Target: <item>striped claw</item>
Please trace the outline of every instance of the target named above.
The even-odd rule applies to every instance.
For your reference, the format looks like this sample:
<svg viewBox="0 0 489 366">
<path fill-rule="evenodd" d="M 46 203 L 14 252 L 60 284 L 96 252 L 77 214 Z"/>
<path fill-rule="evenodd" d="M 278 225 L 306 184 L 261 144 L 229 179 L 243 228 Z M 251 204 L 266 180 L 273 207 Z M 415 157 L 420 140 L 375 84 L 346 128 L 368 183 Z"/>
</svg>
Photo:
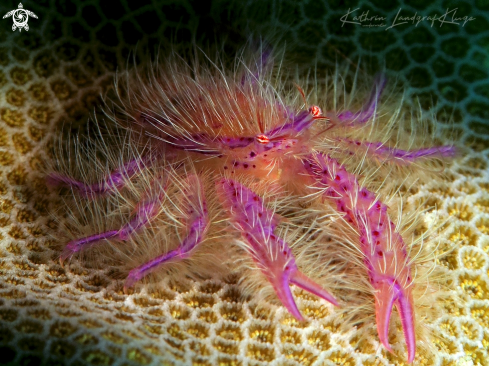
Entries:
<svg viewBox="0 0 489 366">
<path fill-rule="evenodd" d="M 298 309 L 289 286 L 293 284 L 337 306 L 339 305 L 334 297 L 298 270 L 293 253 L 286 242 L 273 234 L 279 220 L 276 214 L 265 206 L 262 199 L 254 192 L 240 183 L 230 179 L 223 179 L 217 183 L 218 192 L 225 208 L 231 215 L 233 226 L 239 231 L 246 242 L 246 249 L 273 287 L 278 297 L 287 310 L 298 320 L 303 320 L 303 317 Z"/>
<path fill-rule="evenodd" d="M 299 271 L 295 263 L 295 259 L 287 245 L 283 240 L 272 236 L 269 241 L 276 242 L 267 244 L 279 247 L 281 251 L 276 251 L 276 254 L 268 257 L 263 251 L 255 247 L 252 253 L 253 258 L 260 266 L 263 272 L 273 287 L 279 299 L 284 306 L 297 320 L 302 321 L 303 317 L 298 309 L 289 286 L 293 284 L 331 303 L 336 306 L 339 306 L 337 300 L 328 292 L 305 275 Z M 251 235 L 244 235 L 250 245 L 259 245 Z"/>
<path fill-rule="evenodd" d="M 388 339 L 388 329 L 393 306 L 395 305 L 401 317 L 408 353 L 408 363 L 414 361 L 416 344 L 414 322 L 413 301 L 411 292 L 412 284 L 411 271 L 406 246 L 402 237 L 396 230 L 395 224 L 390 220 L 387 210 L 387 206 L 379 200 L 373 192 L 361 187 L 355 176 L 347 171 L 338 161 L 324 154 L 318 154 L 302 161 L 306 170 L 324 190 L 324 196 L 335 199 L 339 211 L 345 213 L 345 219 L 359 230 L 359 248 L 364 256 L 364 262 L 368 270 L 370 282 L 375 290 L 376 318 L 379 337 L 381 342 L 389 352 L 392 352 Z"/>
<path fill-rule="evenodd" d="M 411 291 L 402 289 L 400 285 L 394 281 L 387 281 L 385 280 L 376 286 L 375 299 L 376 316 L 377 328 L 380 341 L 389 352 L 393 352 L 388 341 L 388 332 L 391 314 L 395 304 L 400 316 L 408 354 L 408 363 L 412 363 L 415 357 L 416 344 L 414 319 L 413 302 Z"/>
</svg>

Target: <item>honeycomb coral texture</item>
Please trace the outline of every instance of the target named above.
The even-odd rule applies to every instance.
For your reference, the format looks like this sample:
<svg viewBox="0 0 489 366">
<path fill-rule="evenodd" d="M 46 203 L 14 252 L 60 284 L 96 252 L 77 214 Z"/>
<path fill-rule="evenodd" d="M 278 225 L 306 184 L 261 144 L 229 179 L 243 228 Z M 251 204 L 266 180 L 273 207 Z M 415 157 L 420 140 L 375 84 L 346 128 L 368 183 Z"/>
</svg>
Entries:
<svg viewBox="0 0 489 366">
<path fill-rule="evenodd" d="M 452 249 L 438 264 L 454 272 L 453 293 L 461 295 L 462 303 L 445 302 L 446 314 L 435 321 L 435 355 L 416 357 L 416 365 L 488 365 L 489 353 L 489 174 L 487 160 L 489 153 L 489 15 L 487 1 L 460 2 L 404 1 L 360 3 L 356 1 L 251 1 L 238 3 L 202 1 L 198 6 L 189 2 L 123 1 L 117 6 L 105 6 L 96 1 L 69 2 L 41 0 L 24 2 L 24 7 L 36 13 L 40 19 L 29 19 L 30 31 L 11 32 L 11 19 L 1 19 L 0 30 L 0 363 L 20 364 L 121 365 L 169 364 L 222 365 L 258 365 L 270 362 L 279 365 L 402 365 L 405 355 L 393 356 L 380 348 L 375 336 L 360 340 L 355 331 L 341 332 L 334 312 L 317 299 L 296 291 L 298 306 L 309 320 L 300 324 L 284 311 L 271 311 L 240 295 L 236 276 L 198 282 L 166 283 L 126 296 L 108 271 L 95 271 L 74 260 L 68 271 L 58 266 L 59 251 L 50 234 L 58 229 L 48 213 L 63 203 L 45 187 L 42 161 L 49 158 L 56 127 L 71 125 L 74 131 L 82 128 L 117 67 L 123 67 L 129 52 L 138 41 L 156 44 L 176 33 L 173 42 L 188 42 L 192 33 L 206 37 L 214 33 L 225 33 L 239 40 L 247 38 L 238 32 L 246 23 L 281 33 L 302 67 L 312 67 L 317 56 L 319 67 L 330 68 L 339 59 L 361 60 L 367 70 L 385 59 L 386 70 L 412 86 L 409 97 L 417 97 L 423 107 L 435 106 L 441 133 L 439 138 L 456 137 L 469 152 L 450 166 L 446 181 L 421 186 L 410 199 L 436 204 L 438 217 L 451 219 L 441 235 L 440 253 Z M 339 18 L 351 7 L 376 15 L 393 18 L 400 7 L 407 13 L 429 15 L 458 7 L 457 14 L 477 17 L 464 26 L 405 25 L 388 30 L 341 25 Z M 15 2 L 1 2 L 1 15 L 18 7 Z"/>
</svg>

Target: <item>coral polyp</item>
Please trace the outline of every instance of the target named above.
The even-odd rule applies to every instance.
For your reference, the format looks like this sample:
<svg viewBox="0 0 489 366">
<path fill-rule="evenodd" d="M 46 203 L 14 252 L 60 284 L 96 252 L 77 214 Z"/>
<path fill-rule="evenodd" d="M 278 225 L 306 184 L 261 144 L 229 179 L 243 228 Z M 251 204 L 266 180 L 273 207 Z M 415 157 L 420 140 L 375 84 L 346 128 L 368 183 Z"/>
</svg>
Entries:
<svg viewBox="0 0 489 366">
<path fill-rule="evenodd" d="M 358 73 L 353 78 L 353 88 L 349 95 L 341 91 L 346 88 L 337 74 L 320 86 L 315 81 L 313 89 L 307 79 L 290 82 L 267 51 L 254 57 L 239 56 L 229 69 L 196 51 L 191 64 L 174 55 L 145 69 L 137 69 L 120 74 L 115 83 L 115 97 L 106 100 L 105 115 L 117 131 L 125 131 L 121 140 L 101 135 L 85 149 L 86 161 L 77 171 L 69 160 L 58 157 L 59 168 L 48 176 L 51 183 L 71 187 L 77 205 L 73 205 L 70 226 L 74 238 L 67 243 L 59 257 L 62 264 L 81 252 L 88 253 L 102 247 L 138 264 L 127 275 L 124 287 L 126 291 L 148 275 L 174 266 L 176 262 L 189 259 L 192 272 L 198 273 L 205 264 L 190 261 L 199 251 L 216 250 L 216 266 L 221 259 L 229 267 L 251 267 L 265 279 L 259 286 L 270 284 L 281 303 L 298 321 L 303 319 L 289 286 L 295 285 L 337 306 L 343 305 L 332 293 L 342 297 L 340 289 L 326 288 L 324 279 L 315 277 L 301 251 L 323 258 L 328 255 L 328 246 L 322 242 L 331 226 L 321 221 L 333 207 L 362 260 L 374 299 L 379 340 L 391 352 L 388 339 L 389 325 L 393 306 L 399 311 L 407 348 L 407 361 L 413 362 L 416 351 L 415 308 L 413 296 L 416 273 L 409 240 L 403 237 L 385 202 L 387 181 L 400 182 L 418 166 L 430 160 L 451 157 L 455 150 L 449 146 L 418 146 L 426 142 L 412 131 L 408 134 L 405 121 L 413 114 L 403 114 L 400 104 L 393 108 L 382 107 L 381 99 L 387 80 L 381 73 L 375 77 L 368 92 L 357 85 Z M 166 244 L 147 245 L 150 236 Z M 307 106 L 307 99 L 315 99 L 315 105 Z M 350 98 L 357 91 L 363 98 Z M 75 235 L 88 229 L 93 233 Z M 312 234 L 310 222 L 316 223 Z"/>
</svg>

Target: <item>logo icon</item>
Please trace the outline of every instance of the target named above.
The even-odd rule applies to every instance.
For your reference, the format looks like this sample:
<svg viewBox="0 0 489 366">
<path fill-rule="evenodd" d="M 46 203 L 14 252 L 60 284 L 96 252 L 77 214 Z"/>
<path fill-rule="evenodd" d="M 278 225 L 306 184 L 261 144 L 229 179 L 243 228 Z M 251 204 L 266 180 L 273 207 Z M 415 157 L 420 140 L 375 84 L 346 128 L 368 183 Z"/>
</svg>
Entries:
<svg viewBox="0 0 489 366">
<path fill-rule="evenodd" d="M 3 19 L 12 16 L 13 21 L 12 30 L 14 31 L 18 28 L 20 33 L 22 29 L 23 27 L 27 32 L 29 29 L 28 22 L 29 16 L 33 16 L 32 17 L 37 19 L 38 17 L 33 12 L 24 9 L 22 3 L 19 3 L 18 8 L 9 12 L 5 15 L 4 14 Z"/>
</svg>

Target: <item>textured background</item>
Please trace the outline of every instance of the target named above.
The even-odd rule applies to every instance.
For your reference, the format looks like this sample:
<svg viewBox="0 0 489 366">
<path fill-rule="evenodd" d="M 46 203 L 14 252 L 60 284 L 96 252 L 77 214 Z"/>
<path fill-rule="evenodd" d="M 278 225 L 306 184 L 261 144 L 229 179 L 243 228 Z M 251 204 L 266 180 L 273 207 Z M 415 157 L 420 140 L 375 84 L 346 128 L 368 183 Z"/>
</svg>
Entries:
<svg viewBox="0 0 489 366">
<path fill-rule="evenodd" d="M 489 141 L 489 3 L 483 0 L 467 1 L 401 1 L 361 3 L 357 1 L 221 1 L 123 1 L 116 7 L 96 1 L 72 2 L 41 0 L 22 3 L 40 18 L 29 20 L 30 32 L 11 32 L 12 19 L 0 20 L 0 364 L 48 365 L 172 364 L 221 365 L 274 364 L 305 364 L 370 365 L 403 364 L 404 356 L 397 358 L 379 349 L 376 336 L 359 342 L 354 330 L 344 334 L 338 330 L 338 320 L 330 308 L 298 291 L 299 307 L 312 320 L 300 324 L 284 313 L 260 311 L 240 295 L 235 278 L 164 286 L 125 297 L 119 285 L 103 272 L 95 272 L 75 263 L 66 271 L 59 266 L 51 234 L 57 227 L 47 214 L 59 204 L 54 194 L 49 195 L 41 172 L 43 159 L 49 158 L 49 146 L 55 127 L 65 124 L 83 125 L 117 67 L 123 67 L 129 53 L 139 41 L 140 47 L 169 43 L 186 44 L 195 33 L 203 44 L 224 38 L 238 46 L 245 40 L 250 31 L 272 31 L 286 42 L 292 61 L 304 68 L 318 64 L 322 71 L 348 59 L 356 64 L 360 55 L 362 67 L 372 72 L 379 63 L 410 86 L 410 101 L 418 97 L 423 107 L 434 106 L 443 136 L 453 136 L 467 147 L 466 154 L 452 165 L 449 182 L 420 187 L 413 199 L 429 198 L 429 203 L 437 205 L 440 217 L 451 217 L 450 226 L 442 233 L 445 247 L 455 249 L 439 263 L 455 273 L 453 291 L 463 296 L 462 304 L 445 303 L 448 315 L 436 320 L 436 355 L 416 358 L 418 365 L 489 365 L 489 178 L 487 168 Z M 455 25 L 406 24 L 387 31 L 353 25 L 342 27 L 339 18 L 350 8 L 393 19 L 399 8 L 410 14 L 434 15 L 457 8 L 457 15 L 476 17 L 465 26 Z M 2 1 L 0 15 L 18 7 L 16 2 Z"/>
</svg>

